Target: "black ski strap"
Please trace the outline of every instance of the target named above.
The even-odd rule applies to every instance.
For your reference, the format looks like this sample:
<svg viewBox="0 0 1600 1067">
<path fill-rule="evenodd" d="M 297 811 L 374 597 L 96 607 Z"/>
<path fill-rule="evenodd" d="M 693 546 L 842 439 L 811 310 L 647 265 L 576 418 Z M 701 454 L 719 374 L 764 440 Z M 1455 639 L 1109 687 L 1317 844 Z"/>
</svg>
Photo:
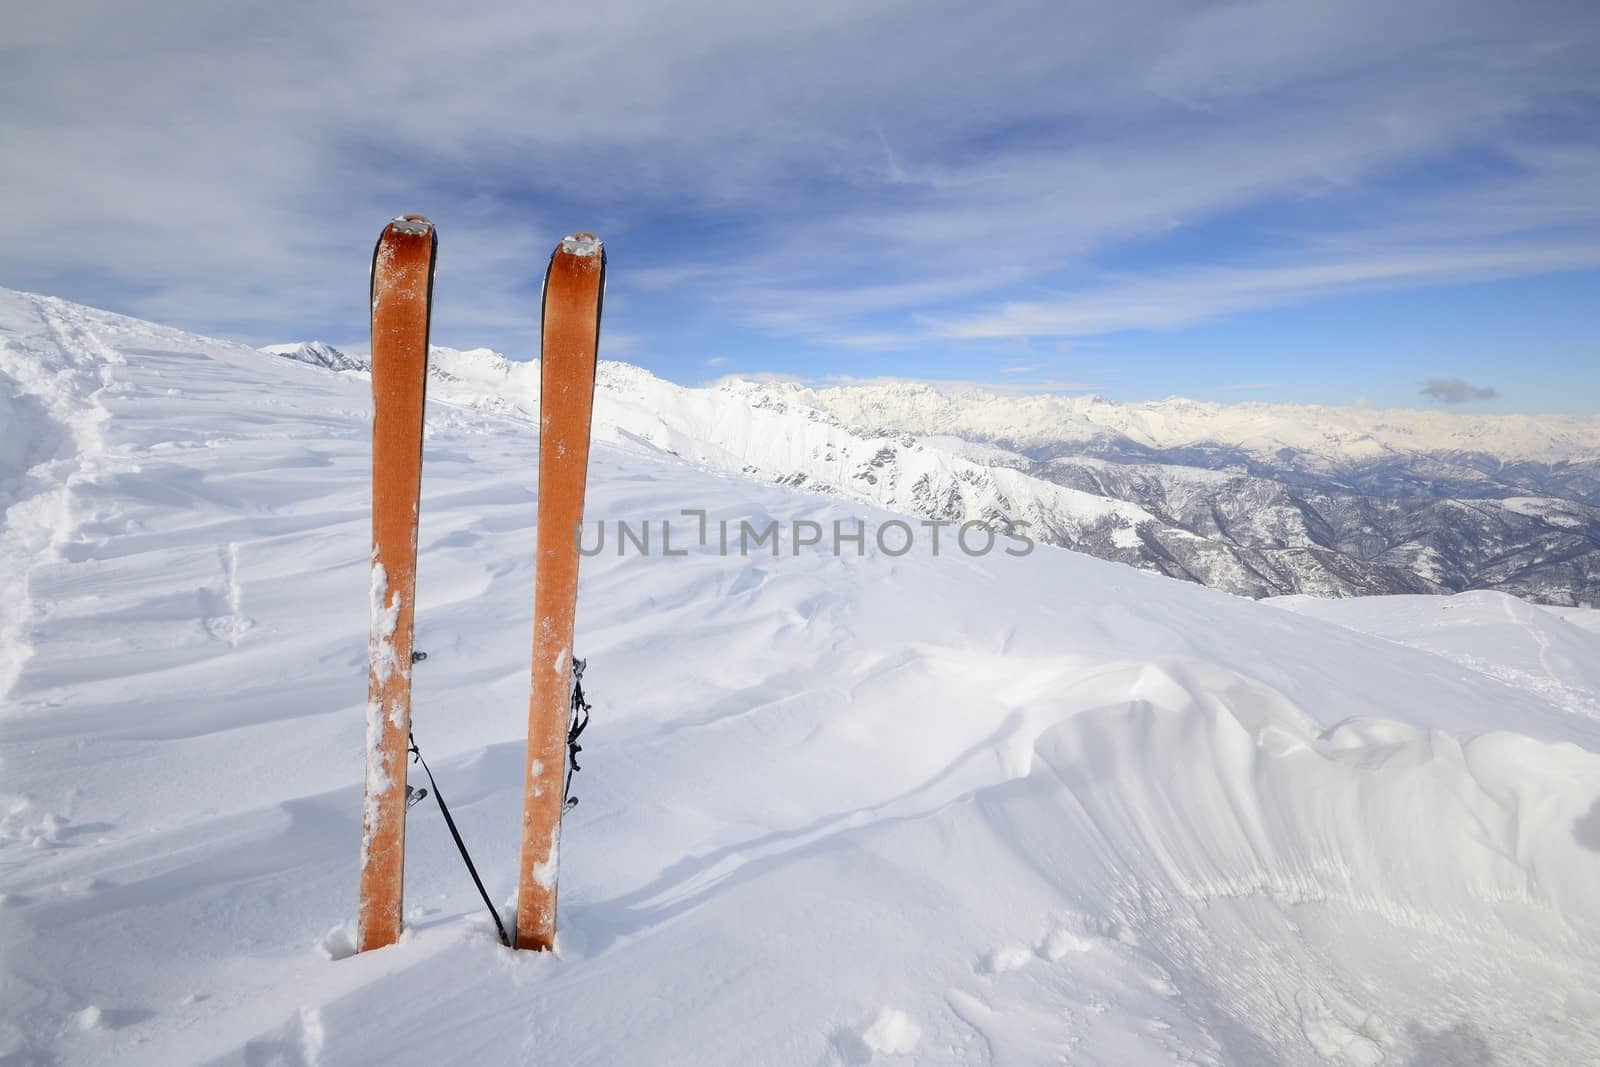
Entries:
<svg viewBox="0 0 1600 1067">
<path fill-rule="evenodd" d="M 576 757 L 583 749 L 577 742 L 589 720 L 590 707 L 583 693 L 581 682 L 587 661 L 574 658 L 573 663 L 571 705 L 567 743 L 568 747 L 568 759 L 563 802 L 563 812 L 570 810 L 577 805 L 579 799 L 570 795 L 573 772 L 581 770 Z"/>
<path fill-rule="evenodd" d="M 423 758 L 412 734 L 408 734 L 409 742 L 409 751 L 427 773 L 433 794 L 462 858 L 485 905 L 495 922 L 502 944 L 509 948 L 511 942 L 497 909 L 493 905 L 446 804 L 428 765 Z"/>
</svg>

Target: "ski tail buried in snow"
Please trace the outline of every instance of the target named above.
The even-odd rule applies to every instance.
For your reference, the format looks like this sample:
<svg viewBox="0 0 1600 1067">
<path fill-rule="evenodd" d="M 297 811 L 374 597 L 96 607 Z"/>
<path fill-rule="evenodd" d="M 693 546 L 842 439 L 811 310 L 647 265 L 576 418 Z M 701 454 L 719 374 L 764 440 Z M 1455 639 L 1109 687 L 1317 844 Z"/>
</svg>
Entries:
<svg viewBox="0 0 1600 1067">
<path fill-rule="evenodd" d="M 603 244 L 590 233 L 565 238 L 553 253 L 545 280 L 542 316 L 539 485 L 535 603 L 526 784 L 515 940 L 519 948 L 551 950 L 555 940 L 557 879 L 571 703 L 572 657 L 579 560 L 577 533 L 583 517 L 598 343 L 605 275 Z"/>
<path fill-rule="evenodd" d="M 374 251 L 371 287 L 371 371 L 374 406 L 373 451 L 370 662 L 358 945 L 361 952 L 395 943 L 401 933 L 416 560 L 425 394 L 432 288 L 437 241 L 433 225 L 423 216 L 408 214 L 387 224 Z"/>
</svg>

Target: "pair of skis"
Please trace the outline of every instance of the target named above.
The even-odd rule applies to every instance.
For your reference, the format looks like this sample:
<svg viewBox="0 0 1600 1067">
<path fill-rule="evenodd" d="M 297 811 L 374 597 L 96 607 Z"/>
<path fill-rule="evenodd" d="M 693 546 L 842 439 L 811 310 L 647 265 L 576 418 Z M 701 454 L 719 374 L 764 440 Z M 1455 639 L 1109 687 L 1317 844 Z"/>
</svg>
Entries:
<svg viewBox="0 0 1600 1067">
<path fill-rule="evenodd" d="M 373 508 L 369 690 L 358 950 L 365 951 L 394 943 L 401 933 L 418 511 L 431 298 L 438 238 L 430 221 L 408 214 L 386 225 L 374 253 L 371 290 L 373 421 Z M 545 278 L 542 313 L 538 529 L 529 729 L 515 946 L 545 951 L 554 947 L 561 819 L 564 807 L 579 552 L 577 540 L 585 493 L 605 259 L 602 243 L 589 233 L 566 237 L 553 252 Z"/>
</svg>

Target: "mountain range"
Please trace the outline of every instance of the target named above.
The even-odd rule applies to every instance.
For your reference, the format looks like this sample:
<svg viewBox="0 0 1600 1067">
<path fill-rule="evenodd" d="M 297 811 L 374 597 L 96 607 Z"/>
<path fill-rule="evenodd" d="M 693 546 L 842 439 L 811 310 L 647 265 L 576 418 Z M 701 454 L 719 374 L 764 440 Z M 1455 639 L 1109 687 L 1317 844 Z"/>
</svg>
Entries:
<svg viewBox="0 0 1600 1067">
<path fill-rule="evenodd" d="M 1303 594 L 1328 597 L 1495 589 L 1544 603 L 1568 606 L 1600 602 L 1600 417 L 1495 415 L 1251 403 L 1228 405 L 1180 399 L 1125 405 L 1094 396 L 1004 395 L 973 388 L 891 380 L 815 389 L 796 382 L 729 378 L 700 388 L 675 385 L 630 364 L 602 361 L 597 384 L 597 438 L 667 452 L 708 467 L 858 500 L 933 522 L 976 523 L 1248 597 Z M 535 418 L 538 404 L 538 363 L 512 361 L 488 349 L 433 348 L 431 394 L 454 404 Z M 266 348 L 271 354 L 351 374 L 365 371 L 365 361 L 319 341 Z"/>
</svg>

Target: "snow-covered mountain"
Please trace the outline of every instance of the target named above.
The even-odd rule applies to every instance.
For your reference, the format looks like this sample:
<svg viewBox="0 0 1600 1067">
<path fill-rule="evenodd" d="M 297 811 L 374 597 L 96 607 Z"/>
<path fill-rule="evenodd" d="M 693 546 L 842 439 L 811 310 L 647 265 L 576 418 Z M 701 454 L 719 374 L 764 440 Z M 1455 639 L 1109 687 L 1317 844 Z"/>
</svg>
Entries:
<svg viewBox="0 0 1600 1067">
<path fill-rule="evenodd" d="M 312 365 L 340 371 L 370 371 L 369 360 L 346 353 L 335 347 L 324 342 L 314 341 L 263 346 L 262 351 Z"/>
<path fill-rule="evenodd" d="M 598 374 L 594 433 L 597 440 L 669 453 L 713 469 L 848 498 L 912 516 L 955 524 L 974 521 L 1022 531 L 1040 543 L 1099 548 L 1097 554 L 1137 558 L 1140 528 L 1156 526 L 1154 516 L 1138 507 L 972 459 L 961 449 L 917 440 L 908 435 L 858 431 L 815 409 L 748 401 L 737 387 L 687 389 L 628 364 L 602 360 Z M 513 361 L 486 349 L 458 350 L 435 346 L 430 354 L 430 395 L 456 406 L 535 420 L 539 401 L 539 363 Z"/>
<path fill-rule="evenodd" d="M 731 379 L 699 390 L 677 386 L 626 364 L 607 362 L 600 372 L 596 431 L 612 440 L 649 444 L 718 469 L 843 496 L 932 521 L 985 524 L 1093 555 L 1252 597 L 1297 593 L 1336 596 L 1499 589 L 1556 605 L 1600 602 L 1600 418 L 1515 416 L 1469 417 L 1422 412 L 1169 402 L 1120 406 L 1096 398 L 1010 397 L 902 383 L 816 390 L 790 383 Z M 434 349 L 435 388 L 453 403 L 533 417 L 538 397 L 537 363 L 515 363 L 490 351 Z M 339 369 L 361 369 L 365 364 L 325 347 L 284 345 L 271 350 Z"/>
<path fill-rule="evenodd" d="M 0 291 L 0 650 L 0 1060 L 19 1063 L 606 1063 L 1239 1065 L 1577 1064 L 1600 1060 L 1600 753 L 1594 612 L 1548 611 L 1497 593 L 1384 601 L 1250 601 L 1063 551 L 984 555 L 808 551 L 745 555 L 690 541 L 678 557 L 600 554 L 584 561 L 577 634 L 594 711 L 562 846 L 560 956 L 502 950 L 434 809 L 412 810 L 407 855 L 407 937 L 391 949 L 350 957 L 359 847 L 369 588 L 369 387 L 360 379 L 51 299 Z M 421 514 L 415 731 L 496 901 L 513 897 L 525 739 L 537 459 L 522 366 L 442 353 L 429 407 Z M 714 521 L 893 521 L 895 513 L 739 476 L 673 447 L 747 451 L 771 464 L 811 450 L 873 447 L 819 413 L 807 438 L 791 417 L 696 390 L 665 418 L 664 383 L 608 366 L 603 437 L 592 457 L 589 514 L 637 524 L 698 506 Z"/>
<path fill-rule="evenodd" d="M 1097 396 L 1001 395 L 973 387 L 942 387 L 923 382 L 891 381 L 814 389 L 791 381 L 733 381 L 734 387 L 752 397 L 826 411 L 850 425 L 1005 443 L 1021 451 L 1096 444 L 1111 450 L 1139 449 L 1154 454 L 1200 448 L 1229 448 L 1263 462 L 1287 465 L 1296 456 L 1309 466 L 1330 469 L 1378 460 L 1386 456 L 1483 454 L 1505 461 L 1559 463 L 1579 457 L 1591 462 L 1600 459 L 1600 420 L 1587 416 L 1469 415 L 1436 411 L 1255 403 L 1222 404 L 1183 399 L 1127 404 L 1111 402 Z"/>
<path fill-rule="evenodd" d="M 1497 589 L 1554 605 L 1600 602 L 1600 508 L 1574 500 L 1516 495 L 1503 498 L 1401 495 L 1351 490 L 1336 483 L 1254 476 L 1239 469 L 1226 471 L 1070 456 L 1023 468 L 1054 482 L 1137 503 L 1164 522 L 1227 546 L 1249 567 L 1256 584 L 1223 586 L 1252 596 L 1294 591 L 1337 596 Z"/>
</svg>

